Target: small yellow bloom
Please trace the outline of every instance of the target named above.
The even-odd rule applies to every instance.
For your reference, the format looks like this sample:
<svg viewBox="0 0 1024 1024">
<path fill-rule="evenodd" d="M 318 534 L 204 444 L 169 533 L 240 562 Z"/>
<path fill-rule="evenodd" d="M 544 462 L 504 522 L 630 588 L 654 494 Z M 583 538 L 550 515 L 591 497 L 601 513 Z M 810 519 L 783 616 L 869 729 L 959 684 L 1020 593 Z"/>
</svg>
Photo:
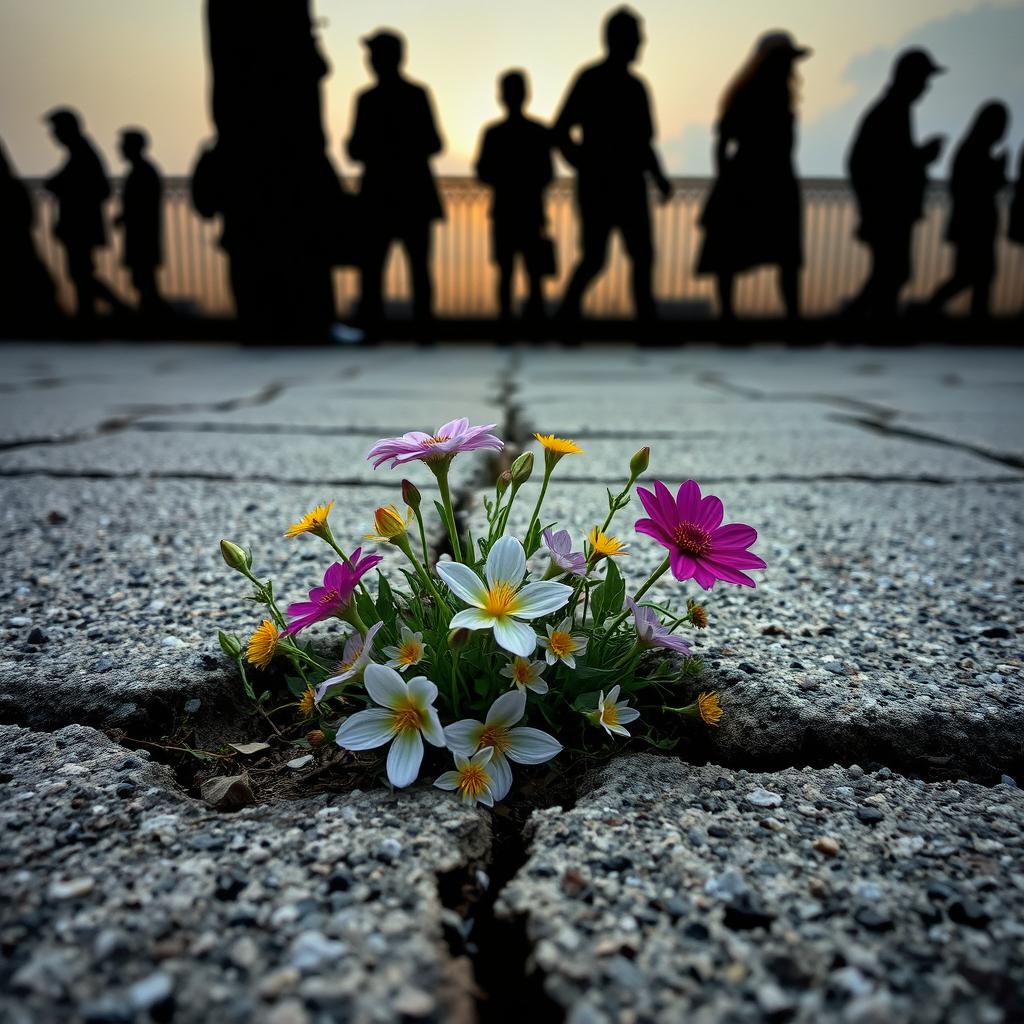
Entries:
<svg viewBox="0 0 1024 1024">
<path fill-rule="evenodd" d="M 313 717 L 316 711 L 316 703 L 315 690 L 310 684 L 300 698 L 298 703 L 298 707 L 300 712 L 304 718 L 309 718 Z"/>
<path fill-rule="evenodd" d="M 549 452 L 560 457 L 569 454 L 582 454 L 583 450 L 573 441 L 569 439 L 559 438 L 553 434 L 547 435 L 543 435 L 539 433 L 534 433 L 535 439 Z"/>
<path fill-rule="evenodd" d="M 628 548 L 618 540 L 603 533 L 595 526 L 588 535 L 588 539 L 594 554 L 600 557 L 614 557 L 628 554 Z"/>
<path fill-rule="evenodd" d="M 705 629 L 708 624 L 708 618 L 706 610 L 704 606 L 690 599 L 688 602 L 688 614 L 692 625 L 698 629 Z"/>
<path fill-rule="evenodd" d="M 724 712 L 719 703 L 719 696 L 717 692 L 703 692 L 698 695 L 697 701 L 698 711 L 703 721 L 710 726 L 716 726 L 724 714 Z"/>
<path fill-rule="evenodd" d="M 246 650 L 246 659 L 252 664 L 260 668 L 266 668 L 273 659 L 276 652 L 279 634 L 275 624 L 270 620 L 264 619 L 261 624 L 255 631 L 248 642 Z"/>
<path fill-rule="evenodd" d="M 327 520 L 334 503 L 332 501 L 325 505 L 318 505 L 312 511 L 307 513 L 296 523 L 289 526 L 284 536 L 289 538 L 308 533 L 323 537 L 327 528 Z"/>
<path fill-rule="evenodd" d="M 408 506 L 405 520 L 394 504 L 376 508 L 374 515 L 374 527 L 376 532 L 364 536 L 366 540 L 382 542 L 393 542 L 395 538 L 407 533 L 407 528 L 413 517 L 413 510 Z"/>
</svg>

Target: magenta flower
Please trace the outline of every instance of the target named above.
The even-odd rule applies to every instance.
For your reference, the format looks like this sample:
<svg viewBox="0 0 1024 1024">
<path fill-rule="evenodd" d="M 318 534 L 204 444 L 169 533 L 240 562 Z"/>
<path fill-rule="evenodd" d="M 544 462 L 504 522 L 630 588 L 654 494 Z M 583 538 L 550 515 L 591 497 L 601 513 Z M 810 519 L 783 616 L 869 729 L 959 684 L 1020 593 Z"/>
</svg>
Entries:
<svg viewBox="0 0 1024 1024">
<path fill-rule="evenodd" d="M 392 468 L 416 460 L 427 462 L 438 462 L 451 459 L 460 452 L 486 448 L 501 450 L 504 442 L 488 432 L 495 424 L 471 427 L 466 417 L 442 424 L 433 436 L 420 431 L 412 431 L 398 437 L 384 438 L 375 443 L 367 455 L 367 459 L 374 462 L 375 469 L 390 459 Z"/>
<path fill-rule="evenodd" d="M 633 612 L 638 644 L 645 648 L 664 648 L 686 656 L 691 654 L 691 647 L 683 638 L 670 633 L 668 629 L 662 625 L 656 611 L 652 608 L 638 605 L 631 597 L 625 601 Z"/>
<path fill-rule="evenodd" d="M 671 569 L 677 580 L 694 579 L 703 589 L 711 590 L 717 580 L 753 587 L 756 582 L 740 570 L 766 568 L 763 559 L 745 550 L 757 540 L 757 532 L 748 525 L 739 524 L 721 525 L 724 510 L 721 500 L 715 496 L 702 497 L 698 483 L 690 479 L 682 484 L 674 498 L 662 482 L 654 481 L 654 494 L 642 487 L 637 492 L 650 518 L 639 519 L 635 524 L 635 531 L 651 537 L 668 549 Z"/>
<path fill-rule="evenodd" d="M 548 528 L 543 531 L 542 537 L 547 550 L 550 556 L 552 565 L 563 572 L 581 576 L 585 575 L 587 560 L 585 555 L 581 552 L 573 552 L 571 536 L 568 530 L 561 530 L 554 532 Z"/>
<path fill-rule="evenodd" d="M 351 557 L 352 566 L 337 562 L 328 567 L 324 575 L 323 585 L 310 590 L 307 601 L 294 603 L 288 606 L 287 613 L 290 621 L 280 635 L 293 635 L 312 624 L 333 617 L 339 617 L 347 610 L 356 586 L 363 575 L 383 560 L 380 555 L 371 555 L 361 558 L 361 548 L 356 548 Z"/>
</svg>

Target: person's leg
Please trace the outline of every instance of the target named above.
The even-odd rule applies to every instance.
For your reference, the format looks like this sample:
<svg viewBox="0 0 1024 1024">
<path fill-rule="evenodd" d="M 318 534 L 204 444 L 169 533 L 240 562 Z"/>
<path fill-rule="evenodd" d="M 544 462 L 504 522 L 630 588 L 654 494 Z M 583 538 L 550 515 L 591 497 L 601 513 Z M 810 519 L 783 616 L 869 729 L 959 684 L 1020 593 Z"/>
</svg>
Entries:
<svg viewBox="0 0 1024 1024">
<path fill-rule="evenodd" d="M 635 316 L 640 320 L 650 321 L 657 317 L 652 288 L 653 256 L 653 245 L 646 183 L 641 180 L 619 224 L 626 250 L 631 260 L 631 279 Z"/>
<path fill-rule="evenodd" d="M 716 275 L 717 298 L 719 307 L 719 316 L 722 321 L 731 321 L 735 318 L 733 301 L 734 283 L 734 271 L 722 269 Z"/>
<path fill-rule="evenodd" d="M 926 303 L 926 308 L 929 313 L 940 314 L 947 303 L 970 285 L 970 281 L 962 277 L 960 273 L 956 270 L 946 281 L 940 285 Z"/>
<path fill-rule="evenodd" d="M 799 282 L 800 267 L 792 265 L 779 266 L 779 285 L 787 319 L 793 321 L 800 319 Z"/>
<path fill-rule="evenodd" d="M 75 316 L 79 319 L 91 319 L 95 314 L 95 282 L 92 250 L 87 248 L 69 247 L 66 251 L 68 273 L 74 289 L 76 301 Z"/>
<path fill-rule="evenodd" d="M 499 318 L 504 321 L 509 321 L 512 316 L 512 290 L 514 277 L 515 259 L 515 252 L 503 252 L 498 259 L 498 292 Z"/>
<path fill-rule="evenodd" d="M 428 221 L 410 227 L 404 237 L 404 241 L 412 280 L 414 318 L 421 324 L 429 323 L 433 315 L 433 291 L 431 269 L 431 254 L 432 222 Z"/>
<path fill-rule="evenodd" d="M 972 283 L 971 317 L 975 319 L 988 319 L 991 315 L 990 300 L 994 274 L 994 265 L 982 263 L 978 267 Z"/>
<path fill-rule="evenodd" d="M 363 257 L 360 270 L 360 296 L 358 308 L 358 320 L 363 327 L 370 330 L 378 329 L 383 318 L 383 277 L 386 260 L 391 241 L 390 237 L 385 233 L 371 231 L 365 241 Z"/>
<path fill-rule="evenodd" d="M 611 226 L 606 209 L 598 204 L 581 205 L 579 211 L 582 235 L 582 253 L 565 292 L 559 312 L 561 318 L 579 319 L 583 295 L 590 283 L 604 269 Z"/>
</svg>

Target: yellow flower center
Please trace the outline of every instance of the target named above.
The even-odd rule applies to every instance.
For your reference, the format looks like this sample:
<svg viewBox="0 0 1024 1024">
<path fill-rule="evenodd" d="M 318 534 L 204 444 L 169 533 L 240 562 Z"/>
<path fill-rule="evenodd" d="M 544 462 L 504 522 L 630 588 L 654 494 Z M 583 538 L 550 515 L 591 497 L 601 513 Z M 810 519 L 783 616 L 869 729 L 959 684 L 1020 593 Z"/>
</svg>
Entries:
<svg viewBox="0 0 1024 1024">
<path fill-rule="evenodd" d="M 572 654 L 576 649 L 576 643 L 571 634 L 564 631 L 554 630 L 550 636 L 548 642 L 549 648 L 556 656 L 561 657 Z"/>
<path fill-rule="evenodd" d="M 673 527 L 672 536 L 674 541 L 682 552 L 693 557 L 699 557 L 708 553 L 712 545 L 711 536 L 708 531 L 691 521 L 684 521 Z"/>
<path fill-rule="evenodd" d="M 423 711 L 408 697 L 405 702 L 393 709 L 393 731 L 397 734 L 401 734 L 419 731 L 423 723 Z"/>
<path fill-rule="evenodd" d="M 423 440 L 422 444 L 426 446 L 431 446 L 451 440 L 449 435 L 437 435 Z"/>
<path fill-rule="evenodd" d="M 397 660 L 403 665 L 409 666 L 418 662 L 420 658 L 422 650 L 422 646 L 417 640 L 411 640 L 402 644 L 399 648 L 398 656 Z"/>
<path fill-rule="evenodd" d="M 478 744 L 478 750 L 489 746 L 494 749 L 495 754 L 503 753 L 508 749 L 510 741 L 508 728 L 500 725 L 486 725 L 481 734 Z"/>
<path fill-rule="evenodd" d="M 601 720 L 602 724 L 612 727 L 616 727 L 620 724 L 619 717 L 619 709 L 612 703 L 603 706 L 601 714 Z"/>
<path fill-rule="evenodd" d="M 499 582 L 487 590 L 484 600 L 484 611 L 488 614 L 498 617 L 512 614 L 518 606 L 516 595 L 516 588 L 506 582 Z"/>
<path fill-rule="evenodd" d="M 533 671 L 529 662 L 524 659 L 517 658 L 513 666 L 513 678 L 519 685 L 524 685 L 531 681 L 533 677 Z"/>
<path fill-rule="evenodd" d="M 485 790 L 488 785 L 488 777 L 485 766 L 470 763 L 459 772 L 458 788 L 461 793 L 475 798 L 480 796 Z"/>
</svg>

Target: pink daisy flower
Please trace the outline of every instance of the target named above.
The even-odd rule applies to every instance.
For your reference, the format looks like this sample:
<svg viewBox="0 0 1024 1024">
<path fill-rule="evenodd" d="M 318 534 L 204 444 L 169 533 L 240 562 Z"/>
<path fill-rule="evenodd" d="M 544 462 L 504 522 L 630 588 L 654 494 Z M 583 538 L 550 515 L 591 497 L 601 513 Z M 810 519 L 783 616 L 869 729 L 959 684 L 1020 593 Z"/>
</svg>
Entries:
<svg viewBox="0 0 1024 1024">
<path fill-rule="evenodd" d="M 367 459 L 374 462 L 374 469 L 390 459 L 392 468 L 416 460 L 427 462 L 438 462 L 451 459 L 460 452 L 486 448 L 498 450 L 503 449 L 503 441 L 488 432 L 496 425 L 470 426 L 468 418 L 463 417 L 441 425 L 433 435 L 418 431 L 412 431 L 398 437 L 384 438 L 375 443 L 367 455 Z"/>
<path fill-rule="evenodd" d="M 639 487 L 637 492 L 650 518 L 639 519 L 635 524 L 635 531 L 651 537 L 668 549 L 672 574 L 679 580 L 693 579 L 702 589 L 711 590 L 716 580 L 753 587 L 756 583 L 741 570 L 766 568 L 766 562 L 746 549 L 757 540 L 757 532 L 748 525 L 740 524 L 721 525 L 724 511 L 722 501 L 715 496 L 702 497 L 698 483 L 690 479 L 682 484 L 674 498 L 662 482 L 654 481 L 654 493 Z"/>
<path fill-rule="evenodd" d="M 356 548 L 351 557 L 352 567 L 338 561 L 329 566 L 324 575 L 323 585 L 310 590 L 307 601 L 294 603 L 288 606 L 287 615 L 291 621 L 280 634 L 284 636 L 293 635 L 312 624 L 333 617 L 338 617 L 347 609 L 356 586 L 363 575 L 383 560 L 381 555 L 361 556 L 361 548 Z"/>
</svg>

